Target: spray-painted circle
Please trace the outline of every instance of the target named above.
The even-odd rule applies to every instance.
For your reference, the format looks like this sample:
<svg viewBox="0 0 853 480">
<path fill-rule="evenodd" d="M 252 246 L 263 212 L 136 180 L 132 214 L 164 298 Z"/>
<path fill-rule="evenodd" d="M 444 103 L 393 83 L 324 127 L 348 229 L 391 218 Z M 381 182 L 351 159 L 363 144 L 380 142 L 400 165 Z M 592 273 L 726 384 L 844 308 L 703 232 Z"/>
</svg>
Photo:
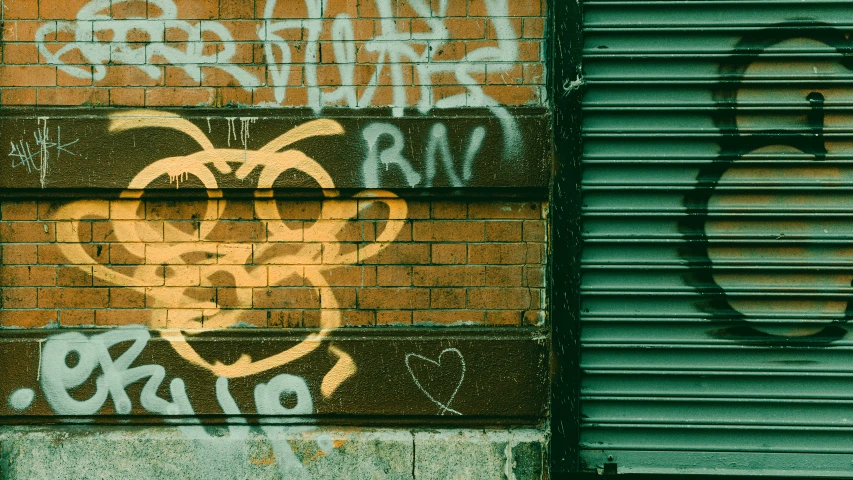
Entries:
<svg viewBox="0 0 853 480">
<path fill-rule="evenodd" d="M 21 388 L 11 393 L 8 399 L 8 403 L 11 408 L 17 411 L 23 411 L 29 408 L 32 404 L 35 398 L 35 393 L 32 389 L 26 388 Z"/>
</svg>

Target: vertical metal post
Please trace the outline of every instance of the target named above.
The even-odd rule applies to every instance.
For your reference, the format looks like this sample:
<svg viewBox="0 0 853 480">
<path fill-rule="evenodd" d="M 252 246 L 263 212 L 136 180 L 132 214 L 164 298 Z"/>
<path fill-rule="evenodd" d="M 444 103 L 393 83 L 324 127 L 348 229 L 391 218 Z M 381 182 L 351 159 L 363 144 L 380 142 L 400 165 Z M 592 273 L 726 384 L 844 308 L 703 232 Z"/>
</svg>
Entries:
<svg viewBox="0 0 853 480">
<path fill-rule="evenodd" d="M 581 66 L 582 42 L 581 20 L 582 16 L 581 0 L 548 0 L 549 25 L 548 32 L 548 86 L 552 109 L 554 159 L 550 217 L 550 317 L 552 333 L 551 471 L 554 476 L 579 471 L 579 446 L 580 314 L 581 194 L 581 101 L 584 81 Z"/>
</svg>

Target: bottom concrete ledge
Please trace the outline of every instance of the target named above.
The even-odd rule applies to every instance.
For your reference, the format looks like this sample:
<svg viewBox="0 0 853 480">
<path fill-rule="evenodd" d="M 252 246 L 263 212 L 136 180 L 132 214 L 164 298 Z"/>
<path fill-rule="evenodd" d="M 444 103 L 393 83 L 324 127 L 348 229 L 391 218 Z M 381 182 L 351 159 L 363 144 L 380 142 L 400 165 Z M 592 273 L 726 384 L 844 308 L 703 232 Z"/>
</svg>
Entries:
<svg viewBox="0 0 853 480">
<path fill-rule="evenodd" d="M 545 470 L 546 436 L 543 431 L 527 429 L 495 430 L 427 430 L 273 426 L 252 427 L 236 424 L 230 427 L 170 426 L 158 427 L 70 426 L 0 427 L 0 479 L 25 479 L 277 479 L 499 479 L 514 480 L 543 479 Z"/>
</svg>

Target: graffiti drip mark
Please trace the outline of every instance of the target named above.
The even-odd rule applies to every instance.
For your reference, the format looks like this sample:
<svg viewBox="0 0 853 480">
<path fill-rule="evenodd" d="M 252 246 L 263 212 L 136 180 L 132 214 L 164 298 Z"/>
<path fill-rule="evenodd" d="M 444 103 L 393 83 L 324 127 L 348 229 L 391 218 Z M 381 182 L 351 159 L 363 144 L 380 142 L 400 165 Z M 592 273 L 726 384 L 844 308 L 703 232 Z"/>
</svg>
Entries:
<svg viewBox="0 0 853 480">
<path fill-rule="evenodd" d="M 433 360 L 418 354 L 411 353 L 406 355 L 405 360 L 406 366 L 415 384 L 427 397 L 431 401 L 440 407 L 438 414 L 443 415 L 447 412 L 457 415 L 463 415 L 459 411 L 449 408 L 451 404 L 458 392 L 464 380 L 466 369 L 466 365 L 463 356 L 459 350 L 455 348 L 447 348 L 440 353 L 437 360 Z M 411 359 L 415 358 L 432 365 L 441 368 L 442 364 L 442 358 L 448 351 L 458 356 L 461 367 L 458 381 L 452 393 L 444 404 L 438 400 L 422 385 L 417 375 L 413 370 L 411 364 Z"/>
</svg>

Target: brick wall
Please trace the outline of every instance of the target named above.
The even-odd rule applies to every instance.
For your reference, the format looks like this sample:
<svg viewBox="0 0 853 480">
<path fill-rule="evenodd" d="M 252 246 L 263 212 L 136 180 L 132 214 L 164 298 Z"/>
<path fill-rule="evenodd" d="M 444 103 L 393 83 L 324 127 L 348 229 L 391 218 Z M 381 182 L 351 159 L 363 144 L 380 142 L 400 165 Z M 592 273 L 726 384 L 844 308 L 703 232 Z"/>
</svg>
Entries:
<svg viewBox="0 0 853 480">
<path fill-rule="evenodd" d="M 543 53 L 545 0 L 195 0 L 106 1 L 102 0 L 4 0 L 2 10 L 3 31 L 0 101 L 4 105 L 89 105 L 94 106 L 269 105 L 324 107 L 418 107 L 421 111 L 444 107 L 541 104 L 545 99 Z"/>
<path fill-rule="evenodd" d="M 272 217 L 262 203 L 249 200 L 117 200 L 39 201 L 7 201 L 0 203 L 0 237 L 2 241 L 0 326 L 21 327 L 142 324 L 162 328 L 220 328 L 242 323 L 265 327 L 304 327 L 403 324 L 541 325 L 544 320 L 545 221 L 547 205 L 539 202 L 475 201 L 405 201 L 401 199 L 341 200 L 272 200 L 284 221 Z M 389 203 L 404 204 L 405 219 L 388 218 L 394 209 Z M 382 233 L 390 228 L 397 232 L 392 238 Z"/>
</svg>

